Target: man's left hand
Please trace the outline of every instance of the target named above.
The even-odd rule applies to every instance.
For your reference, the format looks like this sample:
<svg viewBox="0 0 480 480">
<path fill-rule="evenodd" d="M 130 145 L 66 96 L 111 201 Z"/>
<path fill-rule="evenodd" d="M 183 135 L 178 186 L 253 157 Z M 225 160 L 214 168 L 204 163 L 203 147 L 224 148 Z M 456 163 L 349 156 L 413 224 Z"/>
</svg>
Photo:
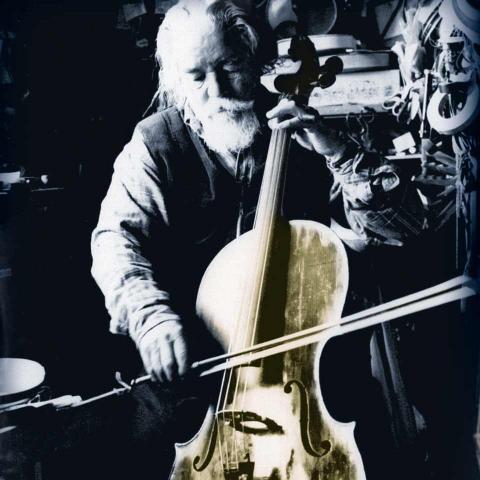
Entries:
<svg viewBox="0 0 480 480">
<path fill-rule="evenodd" d="M 286 99 L 282 99 L 277 106 L 267 112 L 268 124 L 271 129 L 291 129 L 293 138 L 303 147 L 307 149 L 316 151 L 318 154 L 330 157 L 342 154 L 345 148 L 345 143 L 336 132 L 326 127 L 322 121 L 319 114 L 314 108 L 302 105 L 292 100 Z"/>
</svg>

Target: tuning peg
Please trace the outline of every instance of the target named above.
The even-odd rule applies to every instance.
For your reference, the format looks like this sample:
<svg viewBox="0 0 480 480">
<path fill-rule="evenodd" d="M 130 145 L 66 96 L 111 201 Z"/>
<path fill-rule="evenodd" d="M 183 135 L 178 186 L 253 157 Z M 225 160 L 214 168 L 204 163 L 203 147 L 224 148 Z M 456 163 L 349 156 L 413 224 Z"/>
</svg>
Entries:
<svg viewBox="0 0 480 480">
<path fill-rule="evenodd" d="M 326 73 L 331 73 L 335 75 L 336 75 L 342 72 L 344 67 L 343 62 L 340 58 L 336 56 L 332 56 L 327 59 L 324 64 L 320 68 L 320 72 L 321 74 Z"/>
<path fill-rule="evenodd" d="M 318 85 L 323 89 L 327 88 L 334 84 L 336 80 L 336 75 L 343 71 L 343 62 L 338 56 L 334 56 L 328 58 L 323 65 L 319 68 Z"/>
<path fill-rule="evenodd" d="M 277 91 L 283 93 L 292 93 L 296 91 L 298 81 L 296 78 L 290 75 L 278 75 L 274 81 L 274 86 Z"/>
<path fill-rule="evenodd" d="M 320 88 L 324 89 L 329 87 L 335 83 L 336 78 L 335 74 L 331 73 L 332 72 L 329 72 L 319 75 L 318 80 L 318 84 Z"/>
</svg>

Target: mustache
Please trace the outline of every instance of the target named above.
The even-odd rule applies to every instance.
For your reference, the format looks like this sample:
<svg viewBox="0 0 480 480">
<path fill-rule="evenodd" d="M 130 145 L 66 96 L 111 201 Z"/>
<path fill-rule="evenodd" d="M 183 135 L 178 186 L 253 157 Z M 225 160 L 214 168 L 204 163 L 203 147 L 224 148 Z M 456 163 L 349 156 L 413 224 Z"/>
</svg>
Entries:
<svg viewBox="0 0 480 480">
<path fill-rule="evenodd" d="M 210 115 L 223 112 L 230 113 L 239 113 L 247 111 L 252 109 L 254 104 L 254 100 L 243 100 L 223 98 L 215 98 L 209 100 L 206 114 Z"/>
</svg>

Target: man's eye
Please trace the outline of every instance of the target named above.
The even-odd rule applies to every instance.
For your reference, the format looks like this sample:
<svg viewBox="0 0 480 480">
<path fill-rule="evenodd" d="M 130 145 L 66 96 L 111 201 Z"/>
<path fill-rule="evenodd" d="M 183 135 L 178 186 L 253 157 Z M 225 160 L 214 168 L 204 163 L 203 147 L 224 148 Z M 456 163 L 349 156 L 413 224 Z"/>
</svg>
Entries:
<svg viewBox="0 0 480 480">
<path fill-rule="evenodd" d="M 190 71 L 192 72 L 188 72 L 188 78 L 191 82 L 196 83 L 201 83 L 203 82 L 205 78 L 205 74 L 203 72 L 199 71 Z"/>
</svg>

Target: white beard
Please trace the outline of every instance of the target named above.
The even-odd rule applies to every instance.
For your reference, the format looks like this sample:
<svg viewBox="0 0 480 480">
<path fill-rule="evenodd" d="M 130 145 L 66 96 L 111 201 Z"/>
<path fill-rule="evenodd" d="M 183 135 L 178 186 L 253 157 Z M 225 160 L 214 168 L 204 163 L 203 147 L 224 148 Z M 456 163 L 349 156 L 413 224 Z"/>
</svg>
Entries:
<svg viewBox="0 0 480 480">
<path fill-rule="evenodd" d="M 222 155 L 235 154 L 249 147 L 252 143 L 256 134 L 260 128 L 260 124 L 256 115 L 253 109 L 253 101 L 244 101 L 225 99 L 218 99 L 214 100 L 210 100 L 208 111 L 204 111 L 196 115 L 202 126 L 201 135 L 209 148 Z"/>
</svg>

